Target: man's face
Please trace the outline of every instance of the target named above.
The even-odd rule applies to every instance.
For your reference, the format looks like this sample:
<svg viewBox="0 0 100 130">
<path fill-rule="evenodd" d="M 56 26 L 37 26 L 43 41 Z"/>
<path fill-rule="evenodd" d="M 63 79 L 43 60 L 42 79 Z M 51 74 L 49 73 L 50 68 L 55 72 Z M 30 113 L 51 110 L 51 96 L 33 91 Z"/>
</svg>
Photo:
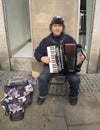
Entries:
<svg viewBox="0 0 100 130">
<path fill-rule="evenodd" d="M 53 24 L 51 28 L 51 30 L 54 36 L 60 36 L 63 30 L 63 26 L 60 24 Z"/>
</svg>

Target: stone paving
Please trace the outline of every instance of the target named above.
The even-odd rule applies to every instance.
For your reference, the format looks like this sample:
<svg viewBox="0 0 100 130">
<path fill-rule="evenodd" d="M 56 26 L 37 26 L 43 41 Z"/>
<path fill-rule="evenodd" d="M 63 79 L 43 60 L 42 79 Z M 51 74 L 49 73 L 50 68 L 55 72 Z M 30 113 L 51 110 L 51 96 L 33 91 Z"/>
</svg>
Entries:
<svg viewBox="0 0 100 130">
<path fill-rule="evenodd" d="M 31 72 L 25 71 L 0 71 L 0 83 L 4 84 L 10 79 L 13 77 L 16 77 L 21 76 L 31 78 Z"/>
<path fill-rule="evenodd" d="M 85 91 L 94 92 L 99 92 L 100 90 L 100 74 L 81 74 L 80 76 L 81 82 L 80 91 L 84 91 L 87 92 Z"/>
<path fill-rule="evenodd" d="M 73 106 L 70 105 L 66 94 L 66 96 L 56 96 L 48 95 L 46 100 L 44 104 L 39 106 L 38 106 L 36 102 L 38 94 L 38 91 L 37 86 L 36 84 L 34 95 L 33 93 L 32 104 L 28 107 L 26 109 L 24 119 L 20 121 L 13 122 L 9 120 L 9 117 L 4 115 L 4 112 L 1 106 L 0 107 L 0 130 L 23 130 L 21 129 L 28 130 L 75 130 L 100 130 L 100 83 L 100 74 L 80 74 L 81 83 L 79 97 L 77 105 Z M 31 72 L 17 71 L 0 71 L 0 100 L 3 96 L 3 87 L 6 82 L 11 78 L 17 76 L 24 76 L 28 78 L 28 79 L 32 79 L 31 74 Z"/>
<path fill-rule="evenodd" d="M 94 73 L 96 74 L 79 74 L 81 81 L 80 87 L 80 91 L 84 91 L 87 92 L 85 91 L 95 92 L 99 92 L 100 90 L 100 74 Z M 31 74 L 31 72 L 25 71 L 0 71 L 0 84 L 4 84 L 10 79 L 13 77 L 20 76 L 27 77 L 28 79 L 32 79 Z"/>
</svg>

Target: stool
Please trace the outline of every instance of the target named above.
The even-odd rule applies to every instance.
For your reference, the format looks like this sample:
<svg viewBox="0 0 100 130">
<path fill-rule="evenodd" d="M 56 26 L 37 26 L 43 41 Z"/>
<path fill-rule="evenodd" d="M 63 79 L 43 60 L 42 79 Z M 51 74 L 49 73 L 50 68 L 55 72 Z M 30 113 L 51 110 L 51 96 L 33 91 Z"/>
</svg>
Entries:
<svg viewBox="0 0 100 130">
<path fill-rule="evenodd" d="M 64 75 L 62 74 L 55 74 L 50 81 L 48 87 L 48 94 L 51 95 L 61 96 L 65 96 L 67 94 L 67 90 L 68 86 L 67 88 L 68 84 L 67 81 Z"/>
</svg>

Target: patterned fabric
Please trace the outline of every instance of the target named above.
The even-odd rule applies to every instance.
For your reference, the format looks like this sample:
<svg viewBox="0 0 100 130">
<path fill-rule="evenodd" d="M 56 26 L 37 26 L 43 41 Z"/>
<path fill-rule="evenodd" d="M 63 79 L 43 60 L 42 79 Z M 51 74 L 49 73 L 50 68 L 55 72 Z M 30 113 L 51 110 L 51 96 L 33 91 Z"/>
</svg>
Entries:
<svg viewBox="0 0 100 130">
<path fill-rule="evenodd" d="M 25 107 L 29 104 L 30 104 L 32 99 L 31 98 L 33 92 L 33 88 L 32 84 L 31 84 L 27 81 L 23 81 L 17 82 L 19 81 L 13 81 L 15 82 L 11 82 L 4 86 L 4 96 L 2 100 L 1 99 L 1 104 L 5 111 L 7 111 L 9 114 L 9 112 L 13 114 L 15 114 L 21 111 L 22 109 L 23 111 Z"/>
</svg>

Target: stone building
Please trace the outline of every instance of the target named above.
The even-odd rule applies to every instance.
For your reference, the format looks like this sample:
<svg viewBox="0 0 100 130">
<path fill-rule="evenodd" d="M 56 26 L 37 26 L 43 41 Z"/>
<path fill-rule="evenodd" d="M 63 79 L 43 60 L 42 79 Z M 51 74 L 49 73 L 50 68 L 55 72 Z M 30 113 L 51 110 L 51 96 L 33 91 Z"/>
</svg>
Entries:
<svg viewBox="0 0 100 130">
<path fill-rule="evenodd" d="M 49 24 L 52 17 L 58 15 L 62 16 L 64 18 L 66 27 L 66 33 L 67 33 L 73 36 L 77 42 L 77 43 L 81 42 L 81 44 L 83 44 L 86 54 L 85 71 L 88 73 L 99 73 L 100 71 L 100 47 L 99 43 L 100 39 L 99 33 L 100 19 L 99 15 L 100 10 L 99 5 L 100 7 L 100 1 L 98 0 L 86 0 L 86 12 L 85 17 L 86 15 L 86 21 L 85 25 L 86 29 L 86 33 L 84 36 L 80 35 L 80 13 L 83 17 L 83 14 L 81 14 L 80 7 L 82 0 L 43 0 L 39 1 L 33 0 L 0 0 L 0 69 L 3 70 L 24 70 L 31 71 L 29 70 L 39 71 L 41 70 L 42 64 L 38 64 L 34 58 L 33 55 L 35 49 L 38 45 L 42 38 L 49 34 Z"/>
</svg>

